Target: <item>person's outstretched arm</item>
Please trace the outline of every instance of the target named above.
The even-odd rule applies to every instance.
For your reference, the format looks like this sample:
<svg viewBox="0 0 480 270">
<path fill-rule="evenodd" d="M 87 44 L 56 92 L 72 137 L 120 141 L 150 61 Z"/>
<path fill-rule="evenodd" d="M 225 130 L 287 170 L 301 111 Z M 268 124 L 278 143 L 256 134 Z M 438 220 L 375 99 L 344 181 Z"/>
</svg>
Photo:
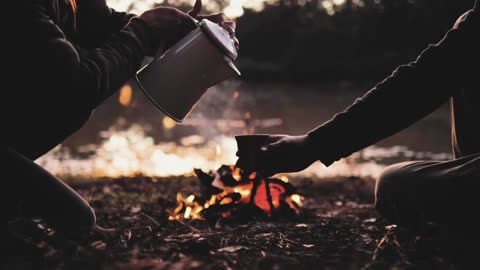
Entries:
<svg viewBox="0 0 480 270">
<path fill-rule="evenodd" d="M 449 31 L 439 43 L 429 46 L 414 62 L 400 67 L 390 76 L 352 104 L 348 109 L 336 115 L 330 120 L 303 136 L 272 135 L 262 150 L 263 156 L 260 162 L 265 169 L 265 173 L 270 175 L 281 172 L 294 172 L 302 170 L 318 160 L 328 166 L 338 160 L 375 143 L 406 128 L 433 111 L 450 98 L 462 85 L 470 80 L 474 80 L 475 71 L 468 69 L 472 66 L 477 66 L 480 61 L 480 45 L 478 37 L 480 29 L 480 14 L 477 6 L 469 12 L 463 21 L 455 28 Z M 237 154 L 242 160 L 242 153 Z"/>
<path fill-rule="evenodd" d="M 406 128 L 432 112 L 448 100 L 469 81 L 473 79 L 471 67 L 477 66 L 480 60 L 480 45 L 478 36 L 480 32 L 480 14 L 476 7 L 466 15 L 463 20 L 438 43 L 430 46 L 412 63 L 400 67 L 389 77 L 375 87 L 343 112 L 336 115 L 329 121 L 312 131 L 308 134 L 314 143 L 320 161 L 327 165 L 339 159 L 373 144 Z"/>
</svg>

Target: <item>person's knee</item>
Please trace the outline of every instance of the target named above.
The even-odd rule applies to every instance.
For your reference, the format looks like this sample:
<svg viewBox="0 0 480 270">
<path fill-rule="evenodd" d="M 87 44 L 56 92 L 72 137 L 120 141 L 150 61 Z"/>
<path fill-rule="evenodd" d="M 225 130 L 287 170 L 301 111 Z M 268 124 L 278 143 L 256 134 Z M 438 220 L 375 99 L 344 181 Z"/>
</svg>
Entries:
<svg viewBox="0 0 480 270">
<path fill-rule="evenodd" d="M 82 213 L 82 216 L 78 223 L 78 227 L 80 231 L 90 231 L 96 224 L 96 216 L 95 212 L 92 207 L 88 207 L 88 209 L 84 210 L 84 213 Z"/>
<path fill-rule="evenodd" d="M 54 228 L 61 232 L 67 233 L 73 235 L 77 235 L 82 234 L 88 232 L 93 229 L 96 224 L 96 215 L 93 209 L 88 205 L 86 205 L 79 208 L 72 210 L 59 212 L 45 218 Z"/>
<path fill-rule="evenodd" d="M 408 166 L 411 162 L 404 162 L 387 167 L 377 179 L 375 189 L 375 207 L 381 215 L 389 219 L 394 219 L 393 216 L 398 209 L 397 209 L 399 197 L 407 196 L 407 189 L 412 188 L 408 182 L 412 177 L 412 173 Z"/>
<path fill-rule="evenodd" d="M 96 215 L 93 209 L 89 206 L 74 214 L 70 214 L 70 218 L 69 221 L 61 224 L 58 229 L 61 231 L 66 231 L 72 234 L 79 234 L 83 233 L 88 232 L 93 229 L 96 224 Z"/>
</svg>

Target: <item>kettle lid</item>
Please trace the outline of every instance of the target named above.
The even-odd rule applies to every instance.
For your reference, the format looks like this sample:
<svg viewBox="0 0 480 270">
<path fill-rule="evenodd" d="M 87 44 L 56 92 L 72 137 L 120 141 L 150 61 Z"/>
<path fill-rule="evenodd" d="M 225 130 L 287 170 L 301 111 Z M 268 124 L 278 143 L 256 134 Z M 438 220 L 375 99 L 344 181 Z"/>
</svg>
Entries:
<svg viewBox="0 0 480 270">
<path fill-rule="evenodd" d="M 238 53 L 234 41 L 228 31 L 219 25 L 207 19 L 202 19 L 199 24 L 200 28 L 206 33 L 210 40 L 222 50 L 223 50 L 226 55 L 233 60 L 237 59 Z"/>
</svg>

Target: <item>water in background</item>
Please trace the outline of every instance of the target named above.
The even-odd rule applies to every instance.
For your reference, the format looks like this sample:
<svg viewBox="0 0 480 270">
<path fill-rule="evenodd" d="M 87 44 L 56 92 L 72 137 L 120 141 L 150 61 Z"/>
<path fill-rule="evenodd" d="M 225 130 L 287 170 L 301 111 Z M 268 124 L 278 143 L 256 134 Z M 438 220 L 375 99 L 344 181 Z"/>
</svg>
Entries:
<svg viewBox="0 0 480 270">
<path fill-rule="evenodd" d="M 270 84 L 248 83 L 238 81 L 229 81 L 209 90 L 185 121 L 180 125 L 166 117 L 151 104 L 137 88 L 127 86 L 96 110 L 95 114 L 85 126 L 61 145 L 36 162 L 57 175 L 68 175 L 88 177 L 135 175 L 163 176 L 192 174 L 194 167 L 206 170 L 218 168 L 221 164 L 233 164 L 236 160 L 236 146 L 233 136 L 237 134 L 265 133 L 274 134 L 303 134 L 329 119 L 336 113 L 344 109 L 375 84 L 367 82 L 363 83 L 340 82 L 320 85 Z M 405 130 L 370 147 L 337 162 L 327 168 L 318 162 L 300 175 L 317 178 L 341 176 L 353 176 L 376 177 L 386 165 L 406 160 L 425 159 L 443 160 L 452 158 L 450 151 L 450 128 L 448 106 L 443 106 L 427 117 Z M 408 110 L 407 103 L 404 110 Z"/>
</svg>

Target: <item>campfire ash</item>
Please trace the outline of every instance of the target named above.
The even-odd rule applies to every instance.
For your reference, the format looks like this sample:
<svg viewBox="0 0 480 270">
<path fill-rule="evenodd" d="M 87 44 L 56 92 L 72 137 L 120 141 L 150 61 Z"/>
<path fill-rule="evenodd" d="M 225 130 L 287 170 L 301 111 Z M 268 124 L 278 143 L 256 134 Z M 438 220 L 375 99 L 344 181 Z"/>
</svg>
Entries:
<svg viewBox="0 0 480 270">
<path fill-rule="evenodd" d="M 190 195 L 186 198 L 180 193 L 177 194 L 177 207 L 170 212 L 169 220 L 201 219 L 204 220 L 231 217 L 243 217 L 250 218 L 254 217 L 263 218 L 274 218 L 287 215 L 294 215 L 299 214 L 304 198 L 296 192 L 295 188 L 285 176 L 280 179 L 263 177 L 255 173 L 247 174 L 232 165 L 223 165 L 217 171 L 213 171 L 206 173 L 199 169 L 195 169 L 195 173 L 201 184 L 201 196 Z"/>
</svg>

